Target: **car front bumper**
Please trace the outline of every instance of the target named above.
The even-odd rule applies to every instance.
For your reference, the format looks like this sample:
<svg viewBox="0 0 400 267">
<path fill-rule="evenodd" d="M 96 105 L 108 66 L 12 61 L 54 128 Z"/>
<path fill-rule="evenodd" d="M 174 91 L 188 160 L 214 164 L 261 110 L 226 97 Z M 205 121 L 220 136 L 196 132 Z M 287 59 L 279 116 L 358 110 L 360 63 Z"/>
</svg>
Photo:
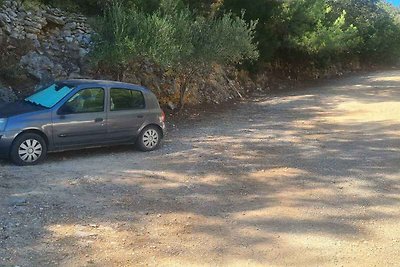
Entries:
<svg viewBox="0 0 400 267">
<path fill-rule="evenodd" d="M 12 132 L 0 132 L 0 158 L 8 158 L 10 153 L 10 150 L 16 134 Z"/>
</svg>

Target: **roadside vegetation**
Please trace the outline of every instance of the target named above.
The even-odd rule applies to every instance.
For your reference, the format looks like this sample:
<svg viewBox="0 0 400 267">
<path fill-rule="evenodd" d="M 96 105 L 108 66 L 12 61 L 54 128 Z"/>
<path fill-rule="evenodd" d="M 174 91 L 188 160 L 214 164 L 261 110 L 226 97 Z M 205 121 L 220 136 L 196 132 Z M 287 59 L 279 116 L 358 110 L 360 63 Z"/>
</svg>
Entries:
<svg viewBox="0 0 400 267">
<path fill-rule="evenodd" d="M 261 56 L 258 62 L 260 64 L 281 62 L 302 63 L 306 61 L 322 66 L 334 62 L 343 62 L 351 60 L 358 60 L 364 63 L 397 63 L 400 53 L 400 11 L 383 0 L 299 0 L 295 1 L 287 0 L 191 0 L 169 0 L 119 0 L 126 15 L 131 13 L 132 8 L 138 12 L 152 16 L 159 17 L 161 8 L 168 2 L 180 10 L 180 14 L 194 13 L 199 14 L 210 20 L 223 17 L 232 12 L 240 17 L 245 10 L 244 16 L 248 23 L 252 21 L 258 21 L 256 32 L 256 39 Z M 63 6 L 95 15 L 106 13 L 111 4 L 116 2 L 111 0 L 42 0 L 48 4 Z"/>
<path fill-rule="evenodd" d="M 180 82 L 180 106 L 183 106 L 187 85 L 194 74 L 201 72 L 203 73 L 211 71 L 213 64 L 226 65 L 238 64 L 246 60 L 258 60 L 258 51 L 254 38 L 256 22 L 252 21 L 248 23 L 241 17 L 228 13 L 215 17 L 208 17 L 196 15 L 186 6 L 182 2 L 174 0 L 166 0 L 161 2 L 159 8 L 152 13 L 147 13 L 136 7 L 126 7 L 119 2 L 115 1 L 104 11 L 105 15 L 99 21 L 96 26 L 97 37 L 95 41 L 96 45 L 93 52 L 93 57 L 96 63 L 102 66 L 102 69 L 116 73 L 118 78 L 124 80 L 124 75 L 130 64 L 136 61 L 147 60 L 162 67 L 167 71 L 173 72 Z"/>
<path fill-rule="evenodd" d="M 234 66 L 248 71 L 252 74 L 273 71 L 294 79 L 304 76 L 309 77 L 319 77 L 309 73 L 316 73 L 331 69 L 338 70 L 348 70 L 374 66 L 391 66 L 399 63 L 400 53 L 400 10 L 382 0 L 202 0 L 35 0 L 45 4 L 83 13 L 93 17 L 93 25 L 97 33 L 92 61 L 100 71 L 110 73 L 122 81 L 133 62 L 143 61 L 151 63 L 176 76 L 180 87 L 180 104 L 183 105 L 187 85 L 194 73 L 201 75 L 211 71 L 213 66 Z M 33 1 L 25 0 L 27 4 Z"/>
</svg>

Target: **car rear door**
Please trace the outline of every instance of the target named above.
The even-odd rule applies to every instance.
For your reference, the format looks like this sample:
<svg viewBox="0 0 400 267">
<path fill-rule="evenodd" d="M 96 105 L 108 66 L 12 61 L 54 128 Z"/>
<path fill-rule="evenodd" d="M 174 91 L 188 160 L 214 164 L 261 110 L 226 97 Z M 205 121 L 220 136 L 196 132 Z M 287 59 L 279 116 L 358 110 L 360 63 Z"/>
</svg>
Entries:
<svg viewBox="0 0 400 267">
<path fill-rule="evenodd" d="M 107 93 L 105 88 L 98 87 L 94 88 L 89 88 L 81 89 L 68 100 L 64 104 L 63 106 L 53 113 L 53 138 L 55 147 L 60 149 L 75 147 L 84 147 L 84 146 L 100 144 L 106 142 L 107 128 L 107 115 L 105 106 Z"/>
<path fill-rule="evenodd" d="M 146 108 L 144 95 L 141 91 L 137 90 L 121 88 L 110 88 L 109 95 L 110 93 L 110 98 L 108 116 L 108 139 L 119 142 L 134 140 L 140 127 L 143 125 L 145 118 L 145 114 Z"/>
</svg>

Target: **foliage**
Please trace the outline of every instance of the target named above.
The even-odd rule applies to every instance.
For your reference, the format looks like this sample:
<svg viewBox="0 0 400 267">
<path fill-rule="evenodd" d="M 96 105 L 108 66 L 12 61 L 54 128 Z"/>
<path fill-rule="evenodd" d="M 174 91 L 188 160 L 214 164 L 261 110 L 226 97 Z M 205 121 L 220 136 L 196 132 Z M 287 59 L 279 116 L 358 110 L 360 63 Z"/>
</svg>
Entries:
<svg viewBox="0 0 400 267">
<path fill-rule="evenodd" d="M 282 20 L 284 25 L 287 25 L 287 33 L 282 42 L 285 49 L 292 49 L 296 51 L 307 55 L 318 63 L 328 64 L 332 61 L 339 60 L 343 57 L 354 51 L 362 42 L 357 29 L 353 24 L 346 24 L 346 17 L 347 13 L 344 9 L 337 17 L 332 12 L 332 7 L 327 4 L 324 0 L 301 0 L 294 2 L 289 2 L 284 5 Z"/>
<path fill-rule="evenodd" d="M 281 1 L 267 0 L 224 0 L 220 10 L 224 12 L 231 11 L 236 14 L 240 15 L 244 9 L 245 11 L 245 19 L 249 21 L 258 21 L 256 32 L 256 38 L 259 44 L 260 60 L 265 61 L 269 61 L 273 59 L 280 45 L 281 40 L 280 40 L 276 30 L 280 23 L 278 17 L 281 7 Z"/>
<path fill-rule="evenodd" d="M 141 37 L 146 38 L 143 29 L 144 25 L 156 24 L 155 28 L 150 31 L 152 38 L 157 30 L 160 34 L 155 42 L 147 40 L 153 50 L 143 53 L 140 42 L 130 44 L 130 51 L 142 51 L 139 54 L 154 57 L 158 60 L 167 61 L 172 65 L 177 53 L 187 57 L 195 57 L 195 53 L 184 54 L 178 49 L 187 49 L 186 45 L 175 43 L 176 33 L 170 26 L 174 23 L 185 23 L 189 20 L 190 33 L 196 31 L 196 27 L 204 26 L 200 18 L 205 19 L 207 26 L 215 24 L 214 19 L 222 25 L 224 17 L 233 19 L 241 16 L 245 10 L 244 18 L 250 25 L 252 21 L 258 21 L 254 35 L 260 54 L 259 61 L 260 65 L 277 62 L 289 62 L 301 65 L 308 64 L 315 64 L 322 67 L 336 62 L 340 63 L 350 59 L 360 60 L 366 63 L 396 63 L 400 56 L 400 13 L 398 9 L 390 5 L 384 0 L 234 0 L 183 0 L 175 8 L 176 14 L 165 12 L 165 1 L 159 0 L 120 0 L 120 4 L 125 13 L 127 20 L 131 20 L 132 14 L 142 18 L 145 22 L 135 21 L 132 26 L 127 25 L 135 35 L 143 33 Z M 94 15 L 102 14 L 105 9 L 113 0 L 39 0 L 49 4 L 67 7 Z M 154 46 L 157 42 L 165 42 L 171 45 L 163 46 L 164 52 Z M 178 16 L 187 16 L 182 22 Z M 188 43 L 193 45 L 192 41 L 200 40 L 195 38 Z M 178 26 L 185 33 L 183 26 Z M 143 30 L 133 30 L 134 28 Z M 121 51 L 126 50 L 121 47 Z"/>
<path fill-rule="evenodd" d="M 182 80 L 181 93 L 181 105 L 182 105 L 187 86 L 193 73 L 210 70 L 213 64 L 228 65 L 241 63 L 245 60 L 254 60 L 258 58 L 258 53 L 256 45 L 253 41 L 256 22 L 246 23 L 244 19 L 229 13 L 224 14 L 220 17 L 207 17 L 195 15 L 182 2 L 174 0 L 163 0 L 157 10 L 152 13 L 147 13 L 134 7 L 127 8 L 120 2 L 113 2 L 106 11 L 104 16 L 99 22 L 97 30 L 98 35 L 93 56 L 101 66 L 107 66 L 112 69 L 117 70 L 119 78 L 123 78 L 130 62 L 141 60 L 148 60 L 166 69 L 172 70 Z"/>
<path fill-rule="evenodd" d="M 399 10 L 381 0 L 285 0 L 281 1 L 275 0 L 224 0 L 224 10 L 232 10 L 238 14 L 242 8 L 246 10 L 246 18 L 260 20 L 257 30 L 257 36 L 262 61 L 267 62 L 280 61 L 295 62 L 303 65 L 307 61 L 311 63 L 316 63 L 321 66 L 344 61 L 350 58 L 361 58 L 366 62 L 371 61 L 377 63 L 392 61 L 398 61 L 400 54 L 399 33 L 400 35 Z"/>
<path fill-rule="evenodd" d="M 382 1 L 376 0 L 337 0 L 335 1 L 331 0 L 331 4 L 334 10 L 347 10 L 348 14 L 348 23 L 352 23 L 359 30 L 359 36 L 363 41 L 358 50 L 358 54 L 361 58 L 368 59 L 374 62 L 386 62 L 396 60 L 398 60 L 400 55 L 400 24 L 399 22 L 400 14 L 398 9 Z"/>
</svg>

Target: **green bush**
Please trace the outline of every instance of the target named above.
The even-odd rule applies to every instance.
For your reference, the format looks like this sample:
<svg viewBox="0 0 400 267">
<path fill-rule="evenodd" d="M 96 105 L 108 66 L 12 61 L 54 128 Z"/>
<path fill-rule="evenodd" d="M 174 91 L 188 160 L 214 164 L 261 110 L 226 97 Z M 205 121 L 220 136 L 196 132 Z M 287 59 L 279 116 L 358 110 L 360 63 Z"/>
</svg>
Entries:
<svg viewBox="0 0 400 267">
<path fill-rule="evenodd" d="M 26 0 L 30 1 L 40 1 L 72 10 L 102 16 L 103 12 L 108 13 L 99 20 L 100 25 L 95 25 L 99 31 L 100 41 L 107 30 L 102 27 L 109 27 L 109 37 L 116 43 L 105 41 L 100 47 L 110 46 L 111 51 L 96 51 L 111 60 L 123 62 L 129 58 L 142 57 L 148 58 L 163 65 L 177 66 L 182 65 L 182 58 L 199 61 L 202 56 L 207 61 L 208 54 L 201 51 L 200 47 L 216 46 L 207 49 L 217 49 L 219 59 L 214 56 L 213 61 L 222 60 L 224 54 L 232 52 L 225 47 L 234 48 L 237 42 L 228 39 L 234 36 L 242 35 L 244 40 L 249 40 L 248 32 L 234 32 L 240 29 L 252 29 L 250 35 L 251 43 L 249 51 L 253 51 L 255 42 L 260 52 L 259 65 L 295 65 L 303 66 L 305 64 L 321 67 L 353 60 L 368 63 L 397 63 L 400 57 L 400 10 L 390 5 L 384 0 L 235 0 L 186 0 L 178 1 L 156 0 L 120 0 L 118 5 L 111 0 Z M 210 40 L 219 33 L 223 40 L 216 38 L 211 42 L 207 42 L 197 37 L 206 32 Z M 118 21 L 117 14 L 111 15 L 110 4 L 119 10 L 122 21 Z M 113 33 L 112 28 L 123 25 L 124 33 Z M 233 42 L 228 46 L 217 46 L 218 42 L 229 42 Z M 258 21 L 256 28 L 251 28 L 255 25 L 251 21 Z M 244 19 L 248 22 L 242 25 Z M 187 43 L 176 41 L 180 39 Z M 241 43 L 244 50 L 246 45 Z M 244 9 L 245 15 L 241 17 Z M 105 26 L 108 21 L 112 22 Z"/>
<path fill-rule="evenodd" d="M 287 49 L 294 49 L 300 53 L 304 53 L 322 65 L 326 65 L 332 62 L 340 61 L 343 57 L 347 57 L 349 53 L 353 53 L 362 43 L 362 39 L 359 35 L 358 29 L 352 24 L 346 25 L 346 11 L 344 10 L 339 14 L 332 14 L 332 7 L 323 0 L 305 1 L 307 0 L 300 0 L 295 2 L 291 2 L 285 5 L 283 16 L 285 23 L 291 26 L 291 31 L 286 37 L 284 43 Z"/>
<path fill-rule="evenodd" d="M 341 10 L 347 10 L 347 24 L 351 23 L 358 29 L 359 35 L 363 42 L 358 46 L 357 53 L 363 61 L 379 63 L 395 63 L 400 58 L 400 16 L 399 9 L 388 4 L 384 1 L 376 0 L 365 0 L 361 1 L 357 0 L 330 0 L 332 6 L 336 11 Z"/>
<path fill-rule="evenodd" d="M 256 60 L 258 56 L 257 47 L 253 40 L 256 22 L 246 23 L 243 18 L 235 16 L 230 13 L 224 14 L 220 18 L 198 16 L 194 15 L 182 2 L 174 0 L 163 0 L 156 11 L 152 13 L 147 13 L 135 8 L 127 8 L 120 2 L 113 2 L 106 11 L 104 17 L 98 22 L 96 45 L 92 56 L 99 65 L 117 71 L 119 79 L 124 78 L 124 73 L 131 62 L 139 61 L 145 59 L 175 73 L 182 80 L 181 91 L 181 107 L 183 104 L 184 96 L 187 89 L 187 84 L 194 73 L 210 71 L 213 64 L 228 65 L 241 63 L 245 60 Z"/>
<path fill-rule="evenodd" d="M 392 6 L 381 0 L 281 0 L 224 0 L 223 10 L 231 10 L 239 15 L 242 9 L 246 9 L 246 18 L 249 20 L 260 19 L 256 35 L 260 50 L 262 63 L 269 62 L 286 62 L 303 65 L 307 63 L 324 67 L 335 62 L 340 63 L 353 59 L 368 63 L 394 63 L 398 61 L 400 56 L 400 18 L 399 9 Z"/>
</svg>

